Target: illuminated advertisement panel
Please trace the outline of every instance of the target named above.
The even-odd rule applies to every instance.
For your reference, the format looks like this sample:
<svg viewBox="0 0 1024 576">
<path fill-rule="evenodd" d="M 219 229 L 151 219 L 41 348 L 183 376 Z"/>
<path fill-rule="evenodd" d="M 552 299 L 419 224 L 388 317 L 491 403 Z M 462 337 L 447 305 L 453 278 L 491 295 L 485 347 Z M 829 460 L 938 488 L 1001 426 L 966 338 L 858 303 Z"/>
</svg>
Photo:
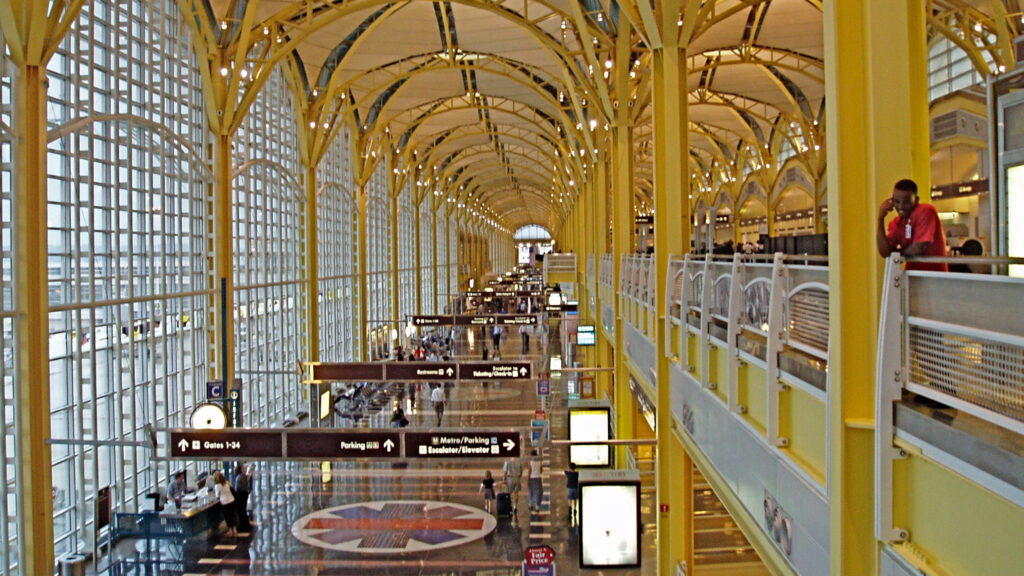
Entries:
<svg viewBox="0 0 1024 576">
<path fill-rule="evenodd" d="M 605 484 L 584 484 L 581 478 L 580 527 L 581 535 L 580 566 L 584 568 L 609 567 L 636 567 L 640 565 L 639 483 Z"/>
<path fill-rule="evenodd" d="M 586 408 L 569 408 L 569 437 L 571 441 L 604 441 L 609 439 L 610 419 L 608 407 Z M 570 461 L 576 463 L 577 466 L 610 466 L 610 447 L 606 445 L 570 445 Z"/>
</svg>

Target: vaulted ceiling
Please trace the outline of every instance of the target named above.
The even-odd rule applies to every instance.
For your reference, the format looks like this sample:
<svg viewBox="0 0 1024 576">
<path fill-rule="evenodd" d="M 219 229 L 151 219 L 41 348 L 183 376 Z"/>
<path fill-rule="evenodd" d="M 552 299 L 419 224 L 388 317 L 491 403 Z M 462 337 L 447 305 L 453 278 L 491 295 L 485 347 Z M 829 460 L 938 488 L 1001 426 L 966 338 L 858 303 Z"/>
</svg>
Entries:
<svg viewBox="0 0 1024 576">
<path fill-rule="evenodd" d="M 747 171 L 769 169 L 782 146 L 797 154 L 812 174 L 823 170 L 824 42 L 822 0 L 709 0 L 688 2 L 585 0 L 406 1 L 389 3 L 378 0 L 178 0 L 195 18 L 213 70 L 248 68 L 251 75 L 230 81 L 214 96 L 225 126 L 237 123 L 266 66 L 284 63 L 291 71 L 304 118 L 306 154 L 315 159 L 345 122 L 354 129 L 354 143 L 370 164 L 389 158 L 392 169 L 414 184 L 421 195 L 452 200 L 511 231 L 535 223 L 556 231 L 601 152 L 610 142 L 611 115 L 620 98 L 628 98 L 634 127 L 636 207 L 642 211 L 651 200 L 653 139 L 650 48 L 675 33 L 686 48 L 690 149 L 679 157 L 690 165 L 691 187 L 697 195 L 742 178 Z M 971 2 L 931 2 L 969 10 Z M 692 8 L 665 15 L 672 5 Z M 665 31 L 654 23 L 678 21 Z M 628 51 L 628 61 L 615 59 Z"/>
</svg>

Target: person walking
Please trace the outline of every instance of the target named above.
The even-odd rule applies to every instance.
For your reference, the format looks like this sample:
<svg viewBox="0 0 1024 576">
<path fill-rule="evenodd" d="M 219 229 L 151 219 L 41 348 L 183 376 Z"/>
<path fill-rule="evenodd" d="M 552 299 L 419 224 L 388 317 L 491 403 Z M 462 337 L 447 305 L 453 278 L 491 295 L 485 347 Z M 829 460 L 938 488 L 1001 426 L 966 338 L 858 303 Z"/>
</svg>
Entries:
<svg viewBox="0 0 1024 576">
<path fill-rule="evenodd" d="M 484 496 L 484 508 L 486 512 L 491 513 L 491 504 L 495 499 L 495 492 L 494 488 L 495 482 L 490 471 L 489 470 L 485 472 L 485 476 L 482 481 L 478 492 Z"/>
<path fill-rule="evenodd" d="M 522 463 L 517 459 L 509 459 L 503 465 L 503 479 L 511 496 L 513 514 L 517 514 L 518 501 L 521 490 L 521 479 L 523 475 Z"/>
<path fill-rule="evenodd" d="M 227 535 L 232 537 L 237 536 L 237 521 L 234 504 L 235 500 L 231 487 L 222 471 L 218 470 L 214 475 L 213 479 L 214 483 L 214 495 L 218 498 L 220 511 L 227 527 Z"/>
<path fill-rule="evenodd" d="M 576 469 L 576 464 L 570 461 L 569 469 L 564 471 L 566 478 L 567 498 L 569 510 L 570 522 L 571 527 L 578 524 L 579 518 L 578 504 L 579 496 L 579 473 Z"/>
<path fill-rule="evenodd" d="M 537 450 L 533 449 L 531 452 L 531 459 L 527 461 L 528 491 L 531 512 L 540 510 L 543 493 L 542 477 L 543 471 L 543 464 L 539 458 Z"/>
<path fill-rule="evenodd" d="M 233 489 L 235 500 L 235 508 L 237 517 L 238 529 L 244 532 L 251 530 L 251 524 L 247 509 L 248 501 L 251 490 L 251 470 L 243 463 L 238 463 L 235 469 L 235 477 Z"/>
<path fill-rule="evenodd" d="M 437 417 L 437 426 L 441 426 L 445 405 L 445 398 L 444 389 L 442 385 L 439 384 L 432 389 L 430 397 L 432 403 Z"/>
<path fill-rule="evenodd" d="M 528 354 L 530 349 L 530 334 L 531 330 L 530 326 L 526 325 L 521 325 L 519 328 L 519 332 L 521 337 L 522 343 L 522 347 L 521 354 L 524 355 Z"/>
</svg>

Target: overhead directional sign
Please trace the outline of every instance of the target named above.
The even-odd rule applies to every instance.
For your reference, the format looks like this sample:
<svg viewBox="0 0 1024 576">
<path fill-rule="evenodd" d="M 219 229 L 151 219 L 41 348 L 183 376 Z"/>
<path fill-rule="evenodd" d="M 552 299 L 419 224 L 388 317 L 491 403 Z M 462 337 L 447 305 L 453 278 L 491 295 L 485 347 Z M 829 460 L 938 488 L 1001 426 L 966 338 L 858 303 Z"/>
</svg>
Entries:
<svg viewBox="0 0 1024 576">
<path fill-rule="evenodd" d="M 507 429 L 491 430 L 485 428 L 468 431 L 417 432 L 400 429 L 369 430 L 363 429 L 238 429 L 215 430 L 183 429 L 168 430 L 168 454 L 170 459 L 201 460 L 308 460 L 323 461 L 347 459 L 380 459 L 384 460 L 404 458 L 503 458 L 520 456 L 521 432 Z"/>
<path fill-rule="evenodd" d="M 385 364 L 385 375 L 387 380 L 423 380 L 427 381 L 456 380 L 458 364 L 449 362 L 390 362 Z"/>
<path fill-rule="evenodd" d="M 517 379 L 530 379 L 533 365 L 529 362 L 478 362 L 474 363 L 459 363 L 459 380 L 494 380 Z"/>
<path fill-rule="evenodd" d="M 298 459 L 307 458 L 321 460 L 344 458 L 401 458 L 401 432 L 347 432 L 311 429 L 299 431 L 289 431 L 286 436 L 287 457 Z"/>
<path fill-rule="evenodd" d="M 521 440 L 519 432 L 467 431 L 457 431 L 455 432 L 405 432 L 405 457 L 410 458 L 442 458 L 519 457 Z"/>
<path fill-rule="evenodd" d="M 462 363 L 446 362 L 424 362 L 333 363 L 308 363 L 306 383 L 314 383 L 334 381 L 435 381 L 532 379 L 532 364 L 528 362 L 466 362 Z"/>
<path fill-rule="evenodd" d="M 495 323 L 495 317 L 490 315 L 458 315 L 454 317 L 454 325 L 469 326 L 492 325 Z"/>
<path fill-rule="evenodd" d="M 416 326 L 426 326 L 449 325 L 452 323 L 452 316 L 448 315 L 432 315 L 428 316 L 411 316 L 411 323 Z"/>
<path fill-rule="evenodd" d="M 309 363 L 310 368 L 309 381 L 355 381 L 384 380 L 384 364 L 377 362 L 364 362 L 360 363 Z"/>
<path fill-rule="evenodd" d="M 511 315 L 502 315 L 496 317 L 498 322 L 503 325 L 531 325 L 536 323 L 537 319 L 536 315 L 528 314 L 515 314 Z"/>
<path fill-rule="evenodd" d="M 175 458 L 229 460 L 263 458 L 281 458 L 283 454 L 282 431 L 250 430 L 176 430 L 170 432 L 170 457 Z"/>
</svg>

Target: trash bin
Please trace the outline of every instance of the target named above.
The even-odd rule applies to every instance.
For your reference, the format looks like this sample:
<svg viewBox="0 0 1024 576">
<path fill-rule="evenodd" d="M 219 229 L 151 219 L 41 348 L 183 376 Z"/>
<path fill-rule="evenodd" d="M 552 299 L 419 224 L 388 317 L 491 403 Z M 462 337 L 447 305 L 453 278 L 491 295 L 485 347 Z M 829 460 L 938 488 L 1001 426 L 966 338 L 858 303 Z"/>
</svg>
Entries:
<svg viewBox="0 0 1024 576">
<path fill-rule="evenodd" d="M 59 571 L 60 576 L 85 576 L 87 560 L 86 556 L 79 554 L 71 554 L 64 557 L 60 560 Z"/>
</svg>

